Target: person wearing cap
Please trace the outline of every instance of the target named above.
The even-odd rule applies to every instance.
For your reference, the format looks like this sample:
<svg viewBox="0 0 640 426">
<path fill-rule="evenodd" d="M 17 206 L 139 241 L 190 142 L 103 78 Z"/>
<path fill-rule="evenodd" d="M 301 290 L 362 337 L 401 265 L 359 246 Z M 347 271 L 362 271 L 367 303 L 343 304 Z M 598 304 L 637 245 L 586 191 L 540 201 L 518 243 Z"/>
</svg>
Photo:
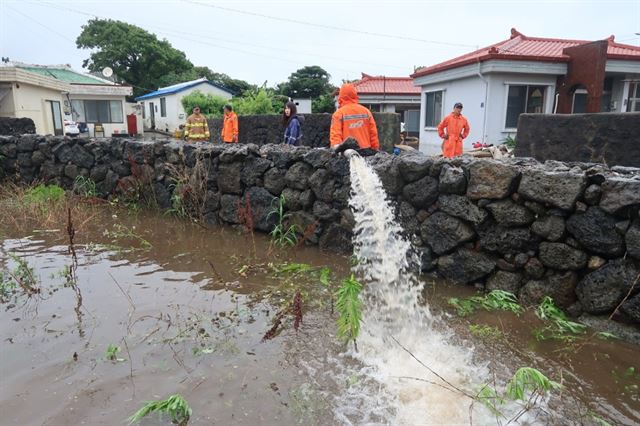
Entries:
<svg viewBox="0 0 640 426">
<path fill-rule="evenodd" d="M 209 141 L 210 137 L 210 133 L 206 117 L 201 114 L 200 106 L 194 106 L 192 113 L 187 119 L 184 128 L 184 140 L 188 142 L 202 142 Z"/>
<path fill-rule="evenodd" d="M 453 111 L 443 119 L 437 127 L 439 136 L 443 139 L 441 147 L 443 156 L 449 158 L 462 155 L 463 149 L 463 140 L 469 135 L 470 129 L 467 119 L 460 114 L 463 108 L 462 103 L 458 102 L 454 105 Z"/>
<path fill-rule="evenodd" d="M 356 140 L 361 154 L 368 155 L 375 154 L 380 148 L 376 124 L 373 116 L 369 109 L 358 103 L 359 99 L 355 88 L 352 84 L 346 83 L 340 89 L 338 99 L 339 108 L 333 113 L 330 130 L 330 144 L 331 148 L 339 152 L 339 148 L 349 137 Z"/>
</svg>

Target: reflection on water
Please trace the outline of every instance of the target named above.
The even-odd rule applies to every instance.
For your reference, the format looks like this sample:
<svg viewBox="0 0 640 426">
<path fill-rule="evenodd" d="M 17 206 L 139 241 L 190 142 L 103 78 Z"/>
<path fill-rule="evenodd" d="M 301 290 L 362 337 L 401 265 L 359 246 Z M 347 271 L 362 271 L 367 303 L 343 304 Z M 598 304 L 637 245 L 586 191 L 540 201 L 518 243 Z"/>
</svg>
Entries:
<svg viewBox="0 0 640 426">
<path fill-rule="evenodd" d="M 538 344 L 531 341 L 531 317 L 516 318 L 506 314 L 479 314 L 470 321 L 499 326 L 510 342 L 478 340 L 468 333 L 469 321 L 446 316 L 442 311 L 446 296 L 470 294 L 467 288 L 428 285 L 429 310 L 414 307 L 422 282 L 403 288 L 405 268 L 386 258 L 383 272 L 392 265 L 393 298 L 387 296 L 385 305 L 367 305 L 358 354 L 335 340 L 335 317 L 330 289 L 321 285 L 314 274 L 276 274 L 273 267 L 286 261 L 331 267 L 333 284 L 350 272 L 349 259 L 302 246 L 287 253 L 270 252 L 268 239 L 256 234 L 257 255 L 254 259 L 251 239 L 233 228 L 207 229 L 162 215 L 144 214 L 133 216 L 105 209 L 88 225 L 80 227 L 74 238 L 78 266 L 72 269 L 66 229 L 15 234 L 13 229 L 1 229 L 0 264 L 7 271 L 17 267 L 10 254 L 24 258 L 33 269 L 43 290 L 40 295 L 1 305 L 0 320 L 2 331 L 0 404 L 5 425 L 119 424 L 146 401 L 181 393 L 195 411 L 189 424 L 280 424 L 418 424 L 469 423 L 469 401 L 456 393 L 416 379 L 438 382 L 411 354 L 459 388 L 472 389 L 480 382 L 505 379 L 520 365 L 536 366 L 558 380 L 562 376 L 568 389 L 560 402 L 551 399 L 544 409 L 564 415 L 529 419 L 532 423 L 593 423 L 589 410 L 616 424 L 633 424 L 640 421 L 636 378 L 627 376 L 630 366 L 638 370 L 637 347 L 619 342 L 594 341 L 570 355 L 558 350 L 562 346 L 552 343 Z M 280 332 L 273 340 L 261 342 L 276 313 L 289 303 L 296 289 L 302 289 L 304 318 L 297 334 L 289 317 Z M 387 291 L 373 273 L 368 276 L 367 301 L 380 300 Z M 496 424 L 496 420 L 476 405 L 472 411 L 473 424 Z M 107 346 L 119 346 L 118 361 L 106 360 Z M 375 261 L 374 253 L 363 257 Z"/>
</svg>

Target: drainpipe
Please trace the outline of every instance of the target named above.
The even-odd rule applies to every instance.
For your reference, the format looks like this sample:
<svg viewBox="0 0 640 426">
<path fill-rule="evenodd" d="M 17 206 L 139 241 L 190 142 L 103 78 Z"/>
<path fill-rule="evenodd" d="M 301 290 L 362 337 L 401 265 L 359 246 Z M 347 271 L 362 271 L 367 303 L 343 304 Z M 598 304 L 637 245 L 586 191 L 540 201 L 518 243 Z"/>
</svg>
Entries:
<svg viewBox="0 0 640 426">
<path fill-rule="evenodd" d="M 556 114 L 557 112 L 558 103 L 559 97 L 559 93 L 556 93 L 555 96 L 554 106 L 553 110 L 553 114 Z"/>
<path fill-rule="evenodd" d="M 383 75 L 383 97 L 382 108 L 382 112 L 384 112 L 386 111 L 386 107 L 385 103 L 386 99 L 386 76 Z"/>
<path fill-rule="evenodd" d="M 478 59 L 478 66 L 477 75 L 482 81 L 485 85 L 485 94 L 483 106 L 483 111 L 482 134 L 482 142 L 485 143 L 485 137 L 487 113 L 487 108 L 488 92 L 489 86 L 488 82 L 485 78 L 481 72 L 481 63 Z"/>
</svg>

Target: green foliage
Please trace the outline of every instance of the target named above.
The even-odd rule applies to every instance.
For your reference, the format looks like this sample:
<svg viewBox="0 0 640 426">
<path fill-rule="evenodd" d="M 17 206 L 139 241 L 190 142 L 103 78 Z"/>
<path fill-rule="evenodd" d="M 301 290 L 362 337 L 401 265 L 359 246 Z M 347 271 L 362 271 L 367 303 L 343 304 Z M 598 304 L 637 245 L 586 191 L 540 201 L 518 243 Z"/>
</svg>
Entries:
<svg viewBox="0 0 640 426">
<path fill-rule="evenodd" d="M 344 342 L 354 340 L 354 345 L 359 334 L 362 315 L 361 311 L 362 305 L 359 295 L 362 289 L 362 285 L 358 282 L 353 274 L 348 278 L 344 279 L 341 286 L 336 293 L 336 306 L 339 316 L 337 323 L 337 337 Z"/>
<path fill-rule="evenodd" d="M 130 425 L 140 421 L 143 418 L 149 414 L 154 412 L 163 413 L 170 415 L 173 423 L 184 425 L 186 425 L 192 414 L 192 410 L 185 399 L 180 394 L 175 394 L 164 400 L 154 401 L 149 401 L 139 410 L 127 419 Z"/>
<path fill-rule="evenodd" d="M 181 99 L 182 105 L 188 116 L 190 114 L 195 106 L 200 106 L 201 113 L 208 117 L 215 118 L 219 118 L 223 116 L 223 107 L 228 101 L 221 96 L 209 94 L 204 94 L 198 90 L 196 90 Z"/>
<path fill-rule="evenodd" d="M 65 196 L 65 192 L 64 189 L 56 185 L 45 185 L 41 184 L 31 188 L 26 191 L 23 199 L 26 204 L 43 206 L 49 203 L 56 203 L 63 200 Z"/>
<path fill-rule="evenodd" d="M 117 76 L 133 86 L 134 97 L 139 96 L 148 91 L 156 90 L 163 82 L 163 78 L 171 74 L 180 74 L 186 70 L 192 69 L 193 65 L 182 51 L 176 49 L 166 40 L 160 40 L 154 35 L 139 27 L 120 21 L 97 19 L 91 19 L 82 27 L 82 31 L 76 40 L 77 47 L 83 49 L 92 49 L 90 57 L 83 61 L 83 66 L 92 71 L 99 71 L 108 66 L 112 68 Z"/>
<path fill-rule="evenodd" d="M 319 279 L 321 283 L 322 284 L 326 287 L 330 287 L 331 283 L 331 269 L 327 267 L 322 267 L 320 270 L 320 274 Z"/>
<path fill-rule="evenodd" d="M 516 138 L 515 136 L 513 137 L 509 135 L 504 139 L 504 143 L 506 144 L 508 148 L 513 149 L 515 149 L 516 145 Z"/>
<path fill-rule="evenodd" d="M 89 197 L 97 197 L 98 195 L 96 184 L 92 179 L 81 175 L 78 175 L 75 180 L 73 187 L 75 192 L 82 196 Z"/>
<path fill-rule="evenodd" d="M 538 370 L 530 367 L 522 367 L 516 372 L 507 386 L 506 390 L 506 394 L 510 399 L 515 400 L 526 401 L 525 397 L 527 393 L 537 393 L 542 394 L 545 392 L 562 388 L 561 384 L 551 380 Z"/>
<path fill-rule="evenodd" d="M 544 327 L 535 329 L 533 333 L 537 340 L 555 339 L 560 340 L 570 341 L 574 339 L 574 335 L 582 334 L 586 333 L 587 328 L 585 325 L 568 320 L 564 312 L 557 307 L 549 296 L 546 295 L 536 310 L 536 315 L 544 321 L 551 323 Z"/>
<path fill-rule="evenodd" d="M 478 309 L 483 309 L 489 311 L 501 310 L 510 311 L 517 315 L 523 312 L 523 308 L 518 304 L 516 296 L 509 292 L 501 290 L 494 290 L 483 296 L 474 296 L 466 299 L 452 298 L 448 299 L 448 303 L 456 308 L 459 316 L 465 316 L 473 313 Z"/>
<path fill-rule="evenodd" d="M 284 103 L 286 102 L 286 98 L 278 95 L 271 89 L 263 88 L 245 91 L 242 97 L 234 98 L 232 103 L 237 114 L 242 115 L 280 114 L 284 107 Z"/>
<path fill-rule="evenodd" d="M 152 244 L 135 231 L 135 225 L 130 228 L 119 223 L 115 223 L 112 230 L 104 229 L 103 235 L 112 239 L 112 247 L 120 247 L 117 243 L 121 242 L 121 240 L 125 240 L 128 242 L 133 242 L 141 246 L 140 249 L 147 250 L 152 247 Z M 131 247 L 129 250 L 134 250 L 137 248 Z"/>
<path fill-rule="evenodd" d="M 182 82 L 205 78 L 209 81 L 231 91 L 234 95 L 241 96 L 247 90 L 255 89 L 257 87 L 242 80 L 234 79 L 223 73 L 218 73 L 205 66 L 195 66 L 195 67 L 177 72 L 173 72 L 163 76 L 159 79 L 159 86 L 164 87 Z"/>
<path fill-rule="evenodd" d="M 275 214 L 277 218 L 277 223 L 270 233 L 273 243 L 281 247 L 288 246 L 294 246 L 297 242 L 298 239 L 297 234 L 297 226 L 293 225 L 287 226 L 286 222 L 290 215 L 290 214 L 285 211 L 286 200 L 284 194 L 281 194 L 279 198 L 274 200 L 274 204 L 276 204 L 268 214 L 267 218 Z"/>
<path fill-rule="evenodd" d="M 332 92 L 335 88 L 329 82 L 331 77 L 329 73 L 318 65 L 306 66 L 298 70 L 290 75 L 287 81 L 278 85 L 278 92 L 286 96 L 293 98 L 310 98 L 314 99 Z"/>
<path fill-rule="evenodd" d="M 322 95 L 317 98 L 312 98 L 312 113 L 333 113 L 335 110 L 335 102 L 333 94 L 333 89 L 331 92 Z"/>
<path fill-rule="evenodd" d="M 109 344 L 106 350 L 105 357 L 108 360 L 114 362 L 122 362 L 125 360 L 123 359 L 118 357 L 118 353 L 121 351 L 121 347 L 111 344 Z"/>
<path fill-rule="evenodd" d="M 490 326 L 486 325 L 475 324 L 471 324 L 469 327 L 470 332 L 475 336 L 480 338 L 489 340 L 496 339 L 502 337 L 502 332 L 495 327 Z"/>
<path fill-rule="evenodd" d="M 3 303 L 7 302 L 12 295 L 16 295 L 18 289 L 22 289 L 24 293 L 31 295 L 39 292 L 38 286 L 39 282 L 35 275 L 33 268 L 29 266 L 26 260 L 14 254 L 9 254 L 10 259 L 17 264 L 13 270 L 6 270 L 0 271 L 0 302 Z"/>
</svg>

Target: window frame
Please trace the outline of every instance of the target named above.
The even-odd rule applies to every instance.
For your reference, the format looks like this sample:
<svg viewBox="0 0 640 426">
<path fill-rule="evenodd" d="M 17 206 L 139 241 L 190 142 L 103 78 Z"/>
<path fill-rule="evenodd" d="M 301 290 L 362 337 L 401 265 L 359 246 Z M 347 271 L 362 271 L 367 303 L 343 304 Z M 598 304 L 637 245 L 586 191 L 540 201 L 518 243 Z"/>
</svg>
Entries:
<svg viewBox="0 0 640 426">
<path fill-rule="evenodd" d="M 435 89 L 424 91 L 424 102 L 423 104 L 425 113 L 424 118 L 424 130 L 433 130 L 437 129 L 438 124 L 441 122 L 444 116 L 444 108 L 445 88 L 438 88 L 440 89 Z M 427 114 L 429 113 L 428 108 L 428 97 L 430 94 L 434 94 L 439 93 L 441 94 L 440 104 L 441 102 L 439 114 L 440 114 L 439 120 L 435 115 L 433 122 L 433 126 L 427 125 Z"/>
<path fill-rule="evenodd" d="M 166 97 L 161 97 L 160 100 L 160 115 L 161 117 L 165 117 L 167 116 L 166 109 Z"/>
<path fill-rule="evenodd" d="M 98 123 L 103 124 L 123 124 L 125 120 L 122 100 L 106 99 L 71 99 L 72 111 L 74 110 L 73 105 L 74 102 L 81 102 L 83 115 L 84 120 L 76 119 L 74 116 L 74 121 L 94 124 Z M 87 116 L 87 103 L 95 103 L 94 110 L 96 114 L 96 120 L 89 120 Z M 118 108 L 121 121 L 113 121 L 113 110 Z M 101 103 L 106 103 L 106 109 L 104 104 L 101 109 Z M 100 120 L 101 118 L 105 118 L 106 115 L 107 120 Z M 117 103 L 118 105 L 114 107 L 113 103 Z"/>
<path fill-rule="evenodd" d="M 543 89 L 542 110 L 542 114 L 547 113 L 548 93 L 550 90 L 551 85 L 537 82 L 509 82 L 505 81 L 504 84 L 506 88 L 504 96 L 503 123 L 503 133 L 514 132 L 517 130 L 517 121 L 515 127 L 507 127 L 507 119 L 508 109 L 509 93 L 510 87 L 521 86 L 526 86 L 525 110 L 518 115 L 525 113 L 528 101 L 529 87 L 535 87 Z"/>
</svg>

